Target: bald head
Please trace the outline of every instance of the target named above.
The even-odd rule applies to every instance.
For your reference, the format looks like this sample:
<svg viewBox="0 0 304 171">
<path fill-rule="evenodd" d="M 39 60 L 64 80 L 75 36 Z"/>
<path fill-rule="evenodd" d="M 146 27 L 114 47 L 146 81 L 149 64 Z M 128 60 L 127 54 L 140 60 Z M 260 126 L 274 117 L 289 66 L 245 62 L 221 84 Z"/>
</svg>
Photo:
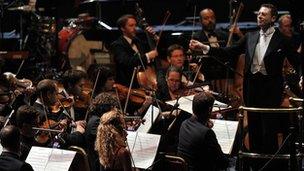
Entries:
<svg viewBox="0 0 304 171">
<path fill-rule="evenodd" d="M 20 148 L 20 133 L 18 128 L 12 125 L 10 125 L 1 129 L 0 136 L 1 141 L 1 145 L 8 150 L 18 152 Z"/>
<path fill-rule="evenodd" d="M 214 31 L 216 23 L 216 19 L 215 14 L 212 9 L 206 8 L 207 9 L 203 9 L 200 13 L 200 19 L 202 26 L 203 30 L 210 32 Z"/>
</svg>

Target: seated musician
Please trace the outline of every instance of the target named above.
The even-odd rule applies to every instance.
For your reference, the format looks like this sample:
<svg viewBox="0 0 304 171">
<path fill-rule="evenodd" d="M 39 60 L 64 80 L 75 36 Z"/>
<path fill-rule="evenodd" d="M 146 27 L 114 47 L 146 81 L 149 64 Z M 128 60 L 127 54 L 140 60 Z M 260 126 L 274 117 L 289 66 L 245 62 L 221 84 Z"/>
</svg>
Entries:
<svg viewBox="0 0 304 171">
<path fill-rule="evenodd" d="M 102 115 L 100 122 L 98 127 L 95 148 L 98 153 L 101 166 L 103 167 L 105 171 L 109 170 L 126 171 L 132 171 L 131 156 L 130 152 L 127 148 L 126 140 L 127 133 L 125 130 L 126 125 L 124 121 L 123 114 L 117 110 L 112 110 Z"/>
<path fill-rule="evenodd" d="M 12 125 L 9 125 L 2 129 L 1 130 L 0 134 L 1 140 L 1 145 L 3 146 L 3 150 L 0 156 L 0 170 L 3 171 L 33 171 L 33 169 L 30 164 L 27 163 L 21 160 L 19 156 L 20 150 L 20 134 L 19 129 Z"/>
<path fill-rule="evenodd" d="M 89 89 L 91 85 L 87 85 L 87 75 L 84 71 L 80 70 L 72 69 L 66 71 L 63 76 L 62 81 L 64 88 L 65 89 L 67 94 L 64 96 L 73 96 L 75 101 L 74 105 L 70 108 L 71 115 L 73 119 L 77 121 L 78 120 L 84 119 L 85 114 L 88 106 L 89 104 L 90 94 L 85 92 L 85 87 L 86 85 Z"/>
<path fill-rule="evenodd" d="M 169 46 L 167 50 L 167 59 L 169 63 L 170 66 L 174 66 L 181 69 L 182 71 L 182 82 L 186 85 L 191 84 L 191 83 L 195 77 L 197 71 L 195 71 L 198 67 L 197 68 L 197 64 L 193 63 L 189 64 L 190 63 L 186 62 L 184 51 L 184 48 L 180 45 L 176 44 L 172 44 L 174 45 Z M 165 77 L 167 68 L 164 70 L 159 70 L 157 73 L 157 78 L 158 82 L 161 82 L 165 80 Z M 204 81 L 204 76 L 201 72 L 199 72 L 195 82 L 200 81 L 200 82 Z"/>
<path fill-rule="evenodd" d="M 114 72 L 109 67 L 103 66 L 100 64 L 91 64 L 87 72 L 88 74 L 89 79 L 93 84 L 97 80 L 96 87 L 94 93 L 95 96 L 101 93 L 102 92 L 112 92 L 113 90 L 113 86 L 115 83 L 114 76 Z M 98 72 L 99 72 L 99 76 L 97 79 Z M 98 71 L 100 70 L 100 72 Z"/>
<path fill-rule="evenodd" d="M 35 131 L 31 128 L 33 127 L 37 127 L 39 122 L 39 113 L 34 107 L 26 105 L 23 105 L 19 107 L 16 113 L 16 126 L 19 128 L 20 132 L 20 149 L 21 147 L 20 153 L 21 151 L 20 159 L 25 160 L 32 146 L 37 144 L 35 140 Z"/>
<path fill-rule="evenodd" d="M 37 109 L 40 114 L 39 115 L 40 122 L 42 122 L 38 124 L 42 126 L 46 125 L 46 129 L 50 127 L 49 122 L 51 121 L 55 124 L 53 125 L 58 125 L 58 129 L 63 130 L 65 130 L 61 135 L 60 137 L 56 136 L 60 139 L 54 140 L 56 139 L 50 139 L 46 142 L 42 144 L 40 145 L 46 145 L 45 143 L 51 143 L 48 141 L 60 141 L 61 145 L 59 146 L 63 147 L 67 147 L 71 145 L 84 146 L 84 139 L 83 132 L 84 134 L 86 124 L 85 121 L 80 120 L 75 122 L 76 123 L 72 124 L 73 122 L 72 118 L 67 113 L 63 112 L 61 112 L 58 114 L 51 113 L 50 107 L 51 108 L 58 100 L 56 97 L 58 88 L 53 80 L 45 79 L 39 82 L 36 89 L 37 89 L 37 93 L 38 97 L 36 101 L 33 106 Z M 66 131 L 68 127 L 68 126 L 72 126 L 74 125 L 76 127 L 74 132 L 70 133 Z"/>
<path fill-rule="evenodd" d="M 202 92 L 195 95 L 193 99 L 192 110 L 193 108 L 193 116 L 182 123 L 179 134 L 178 154 L 185 159 L 189 167 L 189 171 L 197 171 L 204 170 L 213 171 L 227 168 L 229 163 L 228 159 L 226 157 L 223 153 L 214 132 L 211 128 L 213 125 L 210 119 L 211 112 L 215 98 L 211 94 L 204 92 Z"/>
<path fill-rule="evenodd" d="M 95 142 L 96 138 L 97 128 L 100 122 L 100 117 L 105 113 L 113 109 L 114 107 L 119 108 L 119 103 L 117 98 L 112 94 L 107 92 L 104 92 L 99 94 L 93 99 L 89 108 L 89 118 L 85 133 L 86 144 L 88 156 L 89 161 L 91 170 L 99 170 L 99 166 L 98 155 L 94 148 L 95 148 Z"/>
</svg>

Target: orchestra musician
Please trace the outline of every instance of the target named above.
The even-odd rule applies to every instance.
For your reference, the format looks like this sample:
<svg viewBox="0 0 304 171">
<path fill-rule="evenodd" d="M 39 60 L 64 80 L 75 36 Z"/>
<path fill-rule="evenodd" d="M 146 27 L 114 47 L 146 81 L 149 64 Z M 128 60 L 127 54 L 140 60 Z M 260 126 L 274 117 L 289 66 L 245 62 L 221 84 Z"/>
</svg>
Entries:
<svg viewBox="0 0 304 171">
<path fill-rule="evenodd" d="M 115 83 L 114 76 L 115 76 L 113 70 L 108 67 L 104 66 L 103 66 L 100 64 L 91 64 L 87 72 L 89 78 L 91 82 L 95 82 L 95 80 L 97 80 L 96 87 L 94 92 L 94 96 L 95 96 L 103 92 L 109 92 L 113 91 L 113 87 Z M 97 79 L 98 71 L 99 72 L 99 76 Z"/>
<path fill-rule="evenodd" d="M 216 28 L 216 16 L 214 10 L 207 8 L 200 11 L 200 19 L 202 30 L 195 33 L 192 39 L 198 40 L 201 42 L 206 42 L 212 47 L 225 47 L 228 40 L 228 32 L 220 28 Z M 218 62 L 211 58 L 207 58 L 209 59 L 204 59 L 202 69 L 206 80 L 211 82 L 212 87 L 211 88 L 212 90 L 217 92 L 226 94 L 229 89 L 227 90 L 228 83 L 232 82 L 233 77 L 234 73 L 233 73 L 224 66 L 222 65 L 213 65 Z M 235 41 L 239 38 L 244 37 L 238 26 L 234 26 L 236 27 L 230 29 L 234 35 L 238 35 L 233 37 Z M 234 67 L 236 61 L 228 60 L 229 67 Z"/>
<path fill-rule="evenodd" d="M 184 52 L 184 48 L 180 45 L 176 44 L 172 44 L 174 45 L 169 46 L 167 50 L 167 59 L 169 63 L 169 66 L 173 66 L 181 69 L 182 71 L 182 83 L 186 85 L 189 85 L 193 80 L 196 74 L 196 72 L 199 72 L 198 75 L 196 82 L 203 82 L 204 80 L 204 75 L 199 71 L 193 71 L 190 67 L 191 64 L 193 68 L 197 68 L 197 64 L 194 63 L 190 64 L 186 62 L 186 58 Z M 164 82 L 164 81 L 166 78 L 167 68 L 163 69 L 162 69 L 157 72 L 157 78 L 158 82 Z M 162 84 L 158 84 L 158 88 L 161 88 Z"/>
<path fill-rule="evenodd" d="M 105 113 L 113 109 L 114 108 L 119 108 L 119 103 L 117 97 L 113 96 L 113 94 L 108 92 L 103 92 L 99 94 L 92 100 L 92 101 L 89 108 L 89 118 L 87 126 L 85 131 L 86 147 L 86 148 L 88 155 L 89 162 L 91 170 L 99 170 L 99 164 L 98 155 L 96 151 L 95 150 L 95 143 L 97 131 L 98 126 L 100 122 L 100 117 Z"/>
<path fill-rule="evenodd" d="M 1 129 L 0 135 L 1 143 L 2 147 L 3 145 L 3 150 L 0 156 L 0 170 L 3 171 L 33 171 L 33 169 L 30 164 L 27 163 L 20 159 L 19 155 L 20 151 L 20 133 L 18 128 L 12 125 L 10 125 Z"/>
<path fill-rule="evenodd" d="M 135 67 L 141 66 L 141 60 L 146 67 L 152 60 L 158 56 L 157 50 L 153 49 L 149 51 L 144 47 L 144 43 L 136 36 L 136 32 L 137 22 L 135 16 L 127 14 L 120 17 L 117 21 L 118 27 L 122 34 L 117 40 L 113 42 L 111 46 L 110 51 L 113 56 L 116 66 L 116 76 L 115 78 L 117 83 L 121 84 L 129 88 L 131 80 L 133 71 Z M 138 82 L 135 78 L 133 83 L 132 88 L 139 88 Z M 154 33 L 152 27 L 147 27 L 145 30 L 152 34 Z"/>
<path fill-rule="evenodd" d="M 38 97 L 33 106 L 39 113 L 39 119 L 42 125 L 47 127 L 45 128 L 52 128 L 50 121 L 54 122 L 54 125 L 58 125 L 58 129 L 63 130 L 67 130 L 68 127 L 69 132 L 63 131 L 63 132 L 58 140 L 61 144 L 59 146 L 63 148 L 71 145 L 75 145 L 83 147 L 85 144 L 84 135 L 86 125 L 86 121 L 80 120 L 74 122 L 69 114 L 64 112 L 56 113 L 51 113 L 50 109 L 58 100 L 57 98 L 58 88 L 54 81 L 49 79 L 44 79 L 38 83 L 36 88 Z M 56 139 L 50 139 L 53 137 L 49 137 L 49 139 L 41 145 L 46 145 L 53 142 Z M 74 126 L 75 130 L 72 132 L 69 131 L 71 130 L 70 126 Z"/>
<path fill-rule="evenodd" d="M 35 131 L 31 128 L 34 127 L 38 127 L 38 123 L 40 123 L 39 118 L 39 113 L 34 107 L 26 105 L 23 105 L 19 107 L 16 113 L 16 125 L 18 129 L 19 127 L 20 133 L 20 159 L 25 160 L 30 150 L 33 145 L 38 145 L 35 140 Z"/>
<path fill-rule="evenodd" d="M 202 43 L 196 40 L 191 40 L 188 46 L 192 49 L 203 51 L 203 53 L 213 55 L 219 57 L 226 58 L 230 56 L 234 57 L 243 53 L 245 53 L 244 83 L 244 97 L 245 105 L 251 107 L 271 107 L 275 108 L 280 106 L 282 100 L 283 90 L 283 81 L 282 72 L 283 62 L 286 57 L 296 70 L 299 71 L 302 63 L 300 54 L 294 51 L 289 40 L 278 30 L 273 26 L 278 14 L 276 6 L 269 4 L 262 4 L 257 15 L 257 23 L 260 29 L 260 30 L 247 33 L 237 44 L 227 48 L 216 48 Z M 261 153 L 275 153 L 278 148 L 278 140 L 277 135 L 282 132 L 285 137 L 288 130 L 286 127 L 288 120 L 285 116 L 277 115 L 260 115 L 253 113 L 248 113 L 248 122 L 250 151 Z M 281 170 L 280 166 L 275 162 L 273 163 L 268 168 L 274 167 L 273 170 Z M 261 167 L 259 164 L 255 166 L 259 169 Z"/>
<path fill-rule="evenodd" d="M 100 119 L 100 123 L 97 130 L 97 135 L 96 139 L 95 148 L 98 153 L 101 166 L 106 171 L 110 170 L 125 171 L 132 171 L 131 154 L 127 147 L 126 141 L 127 133 L 125 130 L 126 126 L 122 113 L 117 110 L 112 110 L 102 115 Z"/>
<path fill-rule="evenodd" d="M 213 171 L 227 168 L 229 163 L 228 158 L 224 155 L 213 130 L 211 129 L 213 125 L 210 119 L 211 113 L 215 99 L 210 93 L 206 92 L 201 92 L 194 96 L 192 105 L 193 115 L 182 123 L 179 134 L 178 153 L 188 164 L 189 171 L 195 171 L 204 170 Z"/>
<path fill-rule="evenodd" d="M 87 83 L 87 74 L 83 71 L 81 70 L 71 69 L 66 71 L 63 75 L 62 79 L 63 89 L 64 92 L 66 97 L 72 96 L 73 97 L 75 102 L 73 106 L 71 106 L 69 110 L 71 114 L 71 116 L 75 121 L 84 119 L 87 108 L 89 104 L 90 94 L 85 91 L 85 86 L 89 87 L 90 89 L 90 85 L 86 85 Z"/>
<path fill-rule="evenodd" d="M 279 28 L 279 29 L 282 33 L 284 35 L 289 39 L 292 44 L 292 45 L 295 50 L 299 50 L 301 48 L 299 48 L 301 44 L 301 37 L 299 33 L 295 31 L 292 24 L 293 24 L 293 21 L 291 15 L 287 14 L 280 16 L 278 20 Z M 298 83 L 300 79 L 299 77 L 299 73 L 296 73 L 295 69 L 293 68 L 287 60 L 284 61 L 283 74 L 287 88 L 288 88 L 292 91 L 291 92 L 295 94 L 295 96 L 302 97 L 302 92 Z"/>
</svg>

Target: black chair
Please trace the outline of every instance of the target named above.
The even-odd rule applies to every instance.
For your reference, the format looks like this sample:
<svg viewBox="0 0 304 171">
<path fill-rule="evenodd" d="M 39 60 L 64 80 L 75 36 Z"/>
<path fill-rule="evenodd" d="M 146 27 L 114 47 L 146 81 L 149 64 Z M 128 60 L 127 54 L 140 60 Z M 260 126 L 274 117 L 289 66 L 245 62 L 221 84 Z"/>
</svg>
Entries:
<svg viewBox="0 0 304 171">
<path fill-rule="evenodd" d="M 302 119 L 302 115 L 303 109 L 302 107 L 294 108 L 262 108 L 248 107 L 240 106 L 239 109 L 239 120 L 240 126 L 241 142 L 241 146 L 239 151 L 238 154 L 239 161 L 238 166 L 238 170 L 244 170 L 244 159 L 258 159 L 256 160 L 263 159 L 274 160 L 278 159 L 283 160 L 289 160 L 289 164 L 290 170 L 296 170 L 298 163 L 302 157 L 301 150 L 297 153 L 296 150 L 296 138 L 294 132 L 293 130 L 290 135 L 292 144 L 294 144 L 292 146 L 289 154 L 264 154 L 248 152 L 245 148 L 244 142 L 245 134 L 243 128 L 244 130 L 244 113 L 247 112 L 254 112 L 260 114 L 267 114 L 271 113 L 284 114 L 292 114 L 292 113 L 297 115 L 299 119 Z M 302 127 L 303 126 L 299 125 L 299 130 L 301 131 Z M 301 120 L 299 120 L 299 123 L 301 123 Z M 299 140 L 302 142 L 300 137 Z M 301 133 L 298 135 L 302 135 Z"/>
<path fill-rule="evenodd" d="M 71 146 L 67 149 L 69 150 L 76 151 L 76 154 L 73 160 L 70 168 L 69 171 L 90 171 L 89 162 L 88 163 L 88 158 L 87 154 L 83 148 L 76 146 Z"/>
</svg>

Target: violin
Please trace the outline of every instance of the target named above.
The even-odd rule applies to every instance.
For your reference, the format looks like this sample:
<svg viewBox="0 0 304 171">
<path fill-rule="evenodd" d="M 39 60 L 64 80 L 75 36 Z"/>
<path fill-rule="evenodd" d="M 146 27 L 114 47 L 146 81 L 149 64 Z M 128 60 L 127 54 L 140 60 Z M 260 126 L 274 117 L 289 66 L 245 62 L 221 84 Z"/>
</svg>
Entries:
<svg viewBox="0 0 304 171">
<path fill-rule="evenodd" d="M 75 100 L 74 107 L 77 108 L 87 108 L 89 106 L 93 90 L 92 89 L 92 83 L 90 81 L 86 80 L 86 81 L 82 88 L 81 94 L 80 96 L 75 98 Z"/>
<path fill-rule="evenodd" d="M 143 89 L 131 89 L 130 96 L 130 100 L 134 103 L 140 105 L 142 105 L 146 99 L 147 94 L 146 93 Z M 128 95 L 129 88 L 120 84 L 114 84 L 113 86 L 118 92 L 120 101 L 121 100 L 125 100 L 127 97 L 127 93 Z"/>
<path fill-rule="evenodd" d="M 74 104 L 74 100 L 73 96 L 66 97 L 61 94 L 57 94 L 57 102 L 52 106 L 50 106 L 50 111 L 53 113 L 59 113 L 57 112 L 61 111 L 62 108 L 69 108 Z"/>
<path fill-rule="evenodd" d="M 58 130 L 58 131 L 52 131 L 55 132 L 63 132 L 59 130 L 63 130 L 64 129 L 67 127 L 67 122 L 66 122 L 63 120 L 59 122 L 57 122 L 53 120 L 46 120 L 48 121 L 44 121 L 39 127 L 40 128 L 35 128 L 38 130 L 35 135 L 35 141 L 40 144 L 45 144 L 50 141 L 50 140 L 52 137 L 52 133 L 49 131 L 41 131 L 44 129 L 49 129 Z"/>
</svg>

